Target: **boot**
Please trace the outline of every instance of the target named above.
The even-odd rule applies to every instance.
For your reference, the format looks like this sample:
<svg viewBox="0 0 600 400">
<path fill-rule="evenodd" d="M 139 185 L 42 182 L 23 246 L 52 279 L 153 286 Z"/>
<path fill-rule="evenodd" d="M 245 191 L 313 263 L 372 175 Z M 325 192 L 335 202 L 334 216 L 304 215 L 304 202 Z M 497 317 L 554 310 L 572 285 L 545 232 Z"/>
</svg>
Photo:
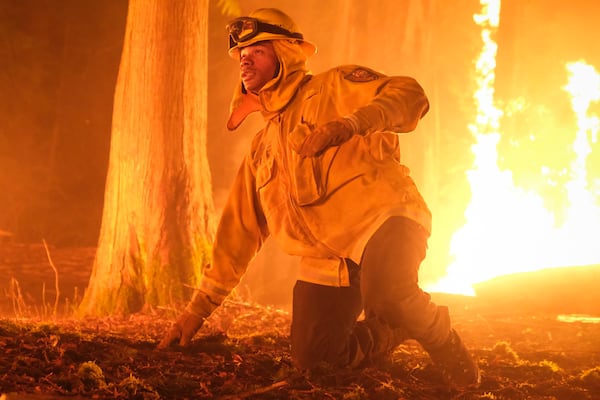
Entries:
<svg viewBox="0 0 600 400">
<path fill-rule="evenodd" d="M 389 357 L 393 349 L 409 338 L 407 332 L 401 328 L 392 328 L 388 325 L 375 317 L 358 322 L 354 332 L 356 338 L 358 343 L 358 351 L 350 365 L 354 367 L 359 366 L 364 366 L 366 362 L 382 363 L 385 359 Z"/>
<path fill-rule="evenodd" d="M 434 364 L 441 369 L 442 375 L 447 384 L 461 388 L 465 388 L 469 386 L 477 386 L 481 380 L 479 368 L 469 353 L 456 331 L 453 328 L 446 343 L 442 346 L 427 350 Z"/>
</svg>

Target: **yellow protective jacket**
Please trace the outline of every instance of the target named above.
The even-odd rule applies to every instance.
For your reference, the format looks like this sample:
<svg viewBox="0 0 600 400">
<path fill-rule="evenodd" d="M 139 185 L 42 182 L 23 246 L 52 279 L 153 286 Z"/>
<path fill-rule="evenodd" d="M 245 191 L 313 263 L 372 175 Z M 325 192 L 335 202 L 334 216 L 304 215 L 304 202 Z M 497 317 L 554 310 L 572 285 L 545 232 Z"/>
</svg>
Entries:
<svg viewBox="0 0 600 400">
<path fill-rule="evenodd" d="M 338 67 L 313 76 L 304 69 L 301 55 L 287 41 L 273 41 L 282 66 L 278 77 L 266 85 L 255 99 L 242 94 L 243 99 L 234 99 L 232 111 L 260 109 L 267 125 L 254 138 L 250 151 L 242 163 L 223 211 L 213 247 L 212 263 L 204 269 L 200 285 L 187 309 L 203 316 L 209 314 L 239 282 L 248 265 L 268 236 L 272 236 L 286 253 L 301 257 L 299 280 L 332 286 L 349 286 L 345 258 L 359 263 L 364 247 L 371 236 L 389 216 L 405 216 L 421 224 L 429 232 L 431 228 L 431 214 L 409 175 L 409 169 L 401 164 L 397 133 L 412 131 L 428 109 L 427 99 L 419 84 L 410 77 L 388 77 L 364 67 L 352 65 Z M 300 157 L 295 151 L 313 128 L 351 114 L 362 130 L 342 145 L 330 148 L 317 157 Z M 284 88 L 283 95 L 276 96 L 279 88 Z M 256 108 L 247 105 L 255 100 Z"/>
</svg>

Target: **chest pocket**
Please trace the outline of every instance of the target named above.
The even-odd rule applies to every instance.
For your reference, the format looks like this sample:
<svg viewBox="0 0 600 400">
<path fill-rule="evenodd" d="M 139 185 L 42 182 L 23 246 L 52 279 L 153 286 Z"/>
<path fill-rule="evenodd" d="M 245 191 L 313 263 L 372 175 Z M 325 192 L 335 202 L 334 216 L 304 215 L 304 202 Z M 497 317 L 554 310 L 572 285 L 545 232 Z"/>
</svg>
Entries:
<svg viewBox="0 0 600 400">
<path fill-rule="evenodd" d="M 309 205 L 318 202 L 326 193 L 326 171 L 323 171 L 321 158 L 313 157 L 296 157 L 293 174 L 294 184 L 293 186 L 297 202 L 300 206 Z"/>
<path fill-rule="evenodd" d="M 310 129 L 307 124 L 302 123 L 298 125 L 294 131 L 289 134 L 289 142 L 292 149 L 289 153 L 290 175 L 293 183 L 292 188 L 295 199 L 300 206 L 304 206 L 316 203 L 322 199 L 327 193 L 327 181 L 329 168 L 338 148 L 333 148 L 327 149 L 322 155 L 315 157 L 302 157 L 298 155 L 297 150 L 303 142 L 307 135 L 311 133 Z"/>
<path fill-rule="evenodd" d="M 275 173 L 275 166 L 274 155 L 270 147 L 269 147 L 260 152 L 255 160 L 256 174 L 256 185 L 257 189 L 260 189 L 267 185 L 273 178 Z"/>
</svg>

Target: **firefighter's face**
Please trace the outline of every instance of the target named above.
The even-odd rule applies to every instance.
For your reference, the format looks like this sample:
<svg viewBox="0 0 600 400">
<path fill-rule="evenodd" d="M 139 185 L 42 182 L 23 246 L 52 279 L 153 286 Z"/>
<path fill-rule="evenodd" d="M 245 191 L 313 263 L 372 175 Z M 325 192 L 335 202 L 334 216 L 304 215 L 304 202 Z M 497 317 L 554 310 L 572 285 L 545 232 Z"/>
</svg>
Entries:
<svg viewBox="0 0 600 400">
<path fill-rule="evenodd" d="M 269 81 L 275 77 L 278 71 L 278 60 L 271 41 L 262 41 L 248 46 L 241 49 L 240 54 L 240 72 L 241 78 L 247 91 L 256 93 Z"/>
</svg>

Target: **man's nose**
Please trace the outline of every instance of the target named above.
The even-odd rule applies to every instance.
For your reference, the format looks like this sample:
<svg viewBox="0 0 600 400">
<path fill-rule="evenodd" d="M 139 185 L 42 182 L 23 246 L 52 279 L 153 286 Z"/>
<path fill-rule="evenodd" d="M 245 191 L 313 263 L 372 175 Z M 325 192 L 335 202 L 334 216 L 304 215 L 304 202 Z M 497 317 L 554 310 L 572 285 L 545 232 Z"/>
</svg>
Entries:
<svg viewBox="0 0 600 400">
<path fill-rule="evenodd" d="M 251 64 L 252 62 L 251 58 L 249 56 L 245 55 L 241 57 L 240 62 L 240 66 L 246 66 Z"/>
</svg>

